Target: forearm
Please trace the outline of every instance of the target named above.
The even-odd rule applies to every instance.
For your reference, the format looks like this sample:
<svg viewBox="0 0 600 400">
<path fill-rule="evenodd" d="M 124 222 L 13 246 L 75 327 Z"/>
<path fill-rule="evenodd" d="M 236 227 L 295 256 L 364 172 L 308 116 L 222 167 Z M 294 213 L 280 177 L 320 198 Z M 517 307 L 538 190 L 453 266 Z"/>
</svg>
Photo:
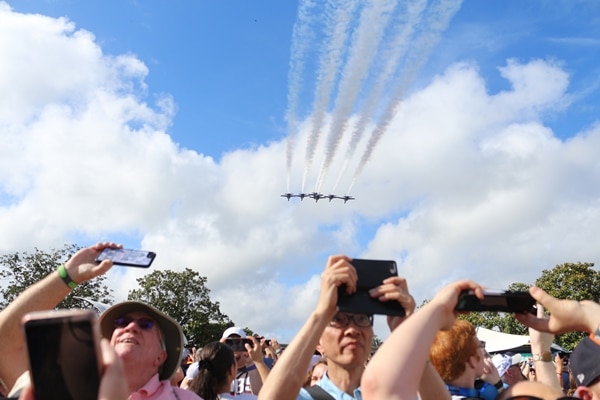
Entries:
<svg viewBox="0 0 600 400">
<path fill-rule="evenodd" d="M 561 388 L 559 383 L 554 364 L 551 359 L 548 361 L 534 360 L 534 364 L 536 372 L 537 381 L 556 388 Z M 533 343 L 532 342 L 531 349 L 533 356 L 539 355 L 545 352 L 550 352 L 550 346 L 538 346 Z"/>
<path fill-rule="evenodd" d="M 585 330 L 589 333 L 594 333 L 600 326 L 600 304 L 593 301 L 586 300 L 580 302 L 580 306 L 581 306 L 584 312 Z"/>
<path fill-rule="evenodd" d="M 249 371 L 249 376 L 251 388 L 253 394 L 258 395 L 262 387 L 264 382 L 266 381 L 270 371 L 266 364 L 262 360 L 254 363 L 255 369 Z"/>
<path fill-rule="evenodd" d="M 418 395 L 421 400 L 451 400 L 451 395 L 441 377 L 435 369 L 430 363 L 427 363 L 419 384 Z"/>
<path fill-rule="evenodd" d="M 330 319 L 315 312 L 313 312 L 299 332 L 286 348 L 269 374 L 269 378 L 264 383 L 259 395 L 259 399 L 296 399 L 301 388 L 312 356 L 319 341 L 320 337 Z"/>
<path fill-rule="evenodd" d="M 422 385 L 422 376 L 426 381 L 433 378 L 431 370 L 425 370 L 430 348 L 437 332 L 440 328 L 438 321 L 441 310 L 430 303 L 414 314 L 394 330 L 392 334 L 378 350 L 367 366 L 361 382 L 361 390 L 364 399 L 380 399 L 385 398 L 414 400 L 417 396 L 417 391 Z M 427 398 L 445 398 L 436 396 Z M 437 393 L 436 389 L 432 387 L 432 391 Z M 428 391 L 422 395 L 429 395 Z M 430 366 L 426 368 L 434 368 Z"/>
<path fill-rule="evenodd" d="M 0 354 L 0 377 L 10 389 L 17 378 L 26 370 L 28 365 L 25 347 L 25 343 L 21 328 L 21 320 L 28 312 L 53 309 L 71 291 L 55 271 L 28 288 L 22 293 L 0 313 Z"/>
</svg>

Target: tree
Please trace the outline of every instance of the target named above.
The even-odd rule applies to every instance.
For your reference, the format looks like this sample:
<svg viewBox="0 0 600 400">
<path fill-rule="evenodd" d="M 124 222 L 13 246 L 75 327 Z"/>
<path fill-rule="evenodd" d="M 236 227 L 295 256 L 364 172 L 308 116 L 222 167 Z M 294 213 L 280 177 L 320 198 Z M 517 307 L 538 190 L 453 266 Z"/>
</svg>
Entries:
<svg viewBox="0 0 600 400">
<path fill-rule="evenodd" d="M 594 263 L 584 262 L 579 262 L 575 263 L 565 263 L 557 265 L 552 270 L 543 270 L 541 276 L 536 281 L 536 285 L 555 297 L 560 299 L 583 300 L 591 300 L 598 302 L 600 298 L 600 272 L 593 269 Z M 556 337 L 556 343 L 570 350 L 574 348 L 585 335 L 583 332 L 569 332 Z"/>
<path fill-rule="evenodd" d="M 375 333 L 372 338 L 371 347 L 372 350 L 370 351 L 375 352 L 383 343 L 383 342 Z"/>
<path fill-rule="evenodd" d="M 56 270 L 58 265 L 64 262 L 81 247 L 73 244 L 69 245 L 65 244 L 62 249 L 53 249 L 48 252 L 36 248 L 32 254 L 25 252 L 0 255 L 0 279 L 9 281 L 7 285 L 0 288 L 1 297 L 0 302 L 0 308 L 3 309 L 15 299 L 24 290 Z M 91 308 L 88 303 L 74 297 L 83 297 L 105 303 L 112 303 L 112 291 L 104 284 L 106 276 L 99 276 L 91 280 L 79 285 L 62 301 L 58 304 L 57 308 Z"/>
<path fill-rule="evenodd" d="M 178 272 L 167 270 L 155 271 L 143 277 L 136 279 L 141 288 L 129 292 L 128 299 L 146 302 L 153 305 L 179 322 L 190 345 L 201 346 L 209 342 L 219 340 L 223 331 L 228 327 L 233 325 L 228 316 L 220 311 L 219 302 L 212 302 L 209 296 L 210 290 L 205 286 L 208 279 L 187 267 L 184 271 Z"/>
</svg>

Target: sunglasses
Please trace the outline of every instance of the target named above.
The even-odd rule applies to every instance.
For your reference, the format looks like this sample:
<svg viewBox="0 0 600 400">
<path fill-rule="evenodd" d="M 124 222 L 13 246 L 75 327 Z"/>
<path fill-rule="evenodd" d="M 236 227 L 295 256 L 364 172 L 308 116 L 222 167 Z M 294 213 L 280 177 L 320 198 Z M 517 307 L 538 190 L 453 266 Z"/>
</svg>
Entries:
<svg viewBox="0 0 600 400">
<path fill-rule="evenodd" d="M 115 328 L 124 328 L 130 324 L 130 323 L 135 321 L 139 328 L 143 330 L 150 330 L 154 327 L 156 323 L 152 319 L 146 318 L 141 318 L 137 319 L 130 317 L 125 316 L 123 317 L 119 317 L 115 319 L 114 324 Z"/>
</svg>

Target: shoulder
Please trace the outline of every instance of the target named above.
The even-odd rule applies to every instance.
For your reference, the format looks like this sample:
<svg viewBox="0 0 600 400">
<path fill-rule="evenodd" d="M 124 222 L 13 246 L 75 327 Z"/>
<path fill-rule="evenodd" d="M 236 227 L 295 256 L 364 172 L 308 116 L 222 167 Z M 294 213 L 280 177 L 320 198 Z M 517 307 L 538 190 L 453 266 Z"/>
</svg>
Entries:
<svg viewBox="0 0 600 400">
<path fill-rule="evenodd" d="M 300 391 L 297 397 L 297 400 L 313 400 L 313 398 L 307 390 L 303 387 Z"/>
<path fill-rule="evenodd" d="M 199 370 L 199 363 L 197 362 L 193 362 L 195 363 L 190 364 L 186 372 L 186 377 L 190 378 L 191 379 L 195 377 Z"/>
<path fill-rule="evenodd" d="M 184 389 L 177 387 L 173 387 L 173 392 L 176 393 L 178 399 L 183 400 L 197 400 L 202 398 L 195 393 L 189 390 Z"/>
</svg>

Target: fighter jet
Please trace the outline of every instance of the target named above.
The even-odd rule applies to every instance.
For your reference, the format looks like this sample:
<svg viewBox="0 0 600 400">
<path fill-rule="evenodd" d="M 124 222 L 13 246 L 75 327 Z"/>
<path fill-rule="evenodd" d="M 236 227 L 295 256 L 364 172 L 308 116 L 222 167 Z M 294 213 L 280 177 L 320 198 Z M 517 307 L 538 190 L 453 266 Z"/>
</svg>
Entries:
<svg viewBox="0 0 600 400">
<path fill-rule="evenodd" d="M 355 198 L 348 195 L 346 195 L 340 198 L 344 200 L 344 204 L 345 203 L 350 200 L 354 200 Z"/>
<path fill-rule="evenodd" d="M 317 192 L 313 192 L 307 195 L 315 200 L 315 202 L 319 202 L 317 201 L 326 197 L 324 195 Z"/>
<path fill-rule="evenodd" d="M 288 201 L 293 197 L 297 197 L 298 196 L 291 193 L 285 193 L 280 196 L 282 197 L 286 197 Z"/>
<path fill-rule="evenodd" d="M 331 194 L 325 196 L 323 197 L 329 199 L 329 202 L 333 201 L 331 200 L 335 198 L 339 198 L 338 196 Z"/>
</svg>

